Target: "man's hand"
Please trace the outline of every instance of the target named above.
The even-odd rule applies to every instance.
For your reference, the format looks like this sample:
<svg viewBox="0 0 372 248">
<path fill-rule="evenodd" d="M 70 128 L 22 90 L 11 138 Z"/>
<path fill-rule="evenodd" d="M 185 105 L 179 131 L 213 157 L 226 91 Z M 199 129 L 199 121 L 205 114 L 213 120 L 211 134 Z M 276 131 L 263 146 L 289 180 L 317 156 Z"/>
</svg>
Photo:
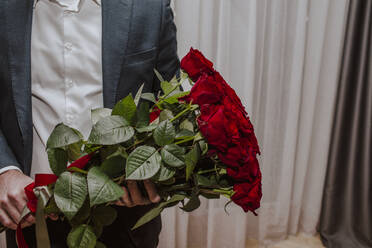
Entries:
<svg viewBox="0 0 372 248">
<path fill-rule="evenodd" d="M 9 170 L 0 175 L 0 220 L 1 224 L 10 229 L 16 230 L 19 221 L 24 208 L 27 202 L 27 198 L 24 189 L 27 185 L 33 182 L 32 178 L 25 175 L 21 172 L 16 170 Z M 22 227 L 30 226 L 36 221 L 33 215 L 29 215 L 22 224 Z"/>
<path fill-rule="evenodd" d="M 147 192 L 148 198 L 143 196 L 138 186 L 136 181 L 129 180 L 128 182 L 127 180 L 127 188 L 123 186 L 124 194 L 120 200 L 116 203 L 116 205 L 129 207 L 133 207 L 139 205 L 146 205 L 159 202 L 161 199 L 157 192 L 155 185 L 149 180 L 145 180 L 143 183 Z"/>
</svg>

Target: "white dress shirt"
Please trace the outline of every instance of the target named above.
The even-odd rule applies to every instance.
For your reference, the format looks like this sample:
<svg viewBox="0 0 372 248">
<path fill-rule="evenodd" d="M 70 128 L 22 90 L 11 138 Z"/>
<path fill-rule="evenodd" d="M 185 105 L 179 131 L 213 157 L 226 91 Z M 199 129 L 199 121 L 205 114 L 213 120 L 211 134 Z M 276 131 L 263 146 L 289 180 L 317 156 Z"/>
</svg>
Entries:
<svg viewBox="0 0 372 248">
<path fill-rule="evenodd" d="M 47 140 L 54 127 L 62 122 L 81 131 L 84 136 L 88 137 L 92 124 L 90 118 L 90 109 L 103 107 L 102 64 L 102 25 L 101 4 L 100 0 L 35 0 L 32 28 L 31 51 L 32 110 L 33 116 L 33 155 L 31 171 L 32 178 L 37 173 L 51 173 L 47 156 L 45 149 Z M 0 173 L 17 167 L 10 166 L 2 169 Z"/>
</svg>

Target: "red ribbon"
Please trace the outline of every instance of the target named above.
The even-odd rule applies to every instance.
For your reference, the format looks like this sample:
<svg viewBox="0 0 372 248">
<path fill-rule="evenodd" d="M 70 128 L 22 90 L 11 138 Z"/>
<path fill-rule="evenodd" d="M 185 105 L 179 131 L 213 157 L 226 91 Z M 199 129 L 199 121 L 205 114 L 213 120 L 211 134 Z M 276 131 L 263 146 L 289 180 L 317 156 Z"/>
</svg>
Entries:
<svg viewBox="0 0 372 248">
<path fill-rule="evenodd" d="M 56 182 L 58 178 L 56 175 L 52 174 L 36 174 L 35 177 L 35 182 L 32 183 L 26 186 L 24 190 L 28 199 L 27 206 L 32 213 L 36 213 L 37 204 L 37 200 L 38 200 L 33 190 L 36 187 L 42 186 L 46 186 L 52 184 Z M 24 238 L 24 236 L 22 231 L 21 224 L 23 221 L 28 215 L 27 215 L 20 221 L 17 227 L 16 233 L 16 237 L 17 243 L 19 248 L 28 248 L 28 246 Z"/>
<path fill-rule="evenodd" d="M 37 198 L 33 191 L 35 187 L 46 186 L 52 184 L 56 182 L 58 178 L 55 174 L 35 174 L 35 181 L 24 188 L 28 200 L 27 205 L 32 214 L 36 212 L 37 204 L 38 199 Z M 94 153 L 90 153 L 78 159 L 69 165 L 67 168 L 75 167 L 80 169 L 84 169 L 85 167 L 92 158 Z M 26 242 L 22 231 L 21 224 L 28 215 L 20 221 L 17 227 L 16 233 L 16 237 L 17 243 L 19 248 L 29 248 Z"/>
<path fill-rule="evenodd" d="M 84 169 L 85 167 L 92 158 L 94 153 L 89 153 L 91 154 L 88 154 L 78 159 L 69 165 L 67 168 L 75 167 L 80 169 Z"/>
</svg>

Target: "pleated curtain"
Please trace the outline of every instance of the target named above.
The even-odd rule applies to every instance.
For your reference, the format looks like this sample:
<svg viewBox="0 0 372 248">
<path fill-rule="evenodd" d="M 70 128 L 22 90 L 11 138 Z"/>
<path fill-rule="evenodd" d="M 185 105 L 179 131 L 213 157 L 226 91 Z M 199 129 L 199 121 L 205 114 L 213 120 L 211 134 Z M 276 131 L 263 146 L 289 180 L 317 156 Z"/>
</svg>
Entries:
<svg viewBox="0 0 372 248">
<path fill-rule="evenodd" d="M 258 239 L 263 246 L 285 238 L 289 235 L 303 232 L 311 235 L 315 234 L 320 212 L 323 187 L 326 169 L 338 80 L 337 82 L 348 4 L 348 0 L 194 0 L 174 0 L 173 4 L 178 31 L 179 53 L 181 58 L 191 46 L 200 49 L 206 56 L 215 62 L 215 66 L 241 97 L 254 124 L 256 133 L 262 150 L 260 161 L 263 174 L 263 199 L 258 218 L 250 213 L 246 214 L 239 208 L 232 205 L 227 209 L 229 215 L 225 214 L 224 207 L 227 200 L 203 201 L 201 207 L 195 212 L 188 214 L 176 208 L 169 209 L 163 215 L 163 229 L 159 247 L 164 248 L 226 248 L 235 248 L 246 247 L 250 239 Z"/>
<path fill-rule="evenodd" d="M 323 203 L 319 229 L 324 244 L 329 248 L 363 248 L 372 247 L 372 1 L 351 0 L 344 45 L 335 114 L 329 157 L 328 168 L 324 192 Z"/>
</svg>

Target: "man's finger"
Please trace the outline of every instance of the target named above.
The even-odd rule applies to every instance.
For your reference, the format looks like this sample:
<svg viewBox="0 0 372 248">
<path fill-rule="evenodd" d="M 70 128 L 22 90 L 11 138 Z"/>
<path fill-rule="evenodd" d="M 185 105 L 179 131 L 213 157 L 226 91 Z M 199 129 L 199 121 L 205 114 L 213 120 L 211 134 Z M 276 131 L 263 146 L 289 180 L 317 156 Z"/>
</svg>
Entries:
<svg viewBox="0 0 372 248">
<path fill-rule="evenodd" d="M 121 197 L 120 201 L 118 201 L 117 205 L 122 206 L 132 207 L 133 205 L 133 203 L 131 199 L 127 189 L 124 187 L 122 187 L 122 188 L 124 192 L 123 196 Z"/>
<path fill-rule="evenodd" d="M 58 215 L 54 214 L 49 214 L 48 216 L 51 220 L 56 221 L 59 219 Z"/>
<path fill-rule="evenodd" d="M 21 227 L 22 229 L 30 226 L 34 224 L 24 221 L 21 223 Z"/>
<path fill-rule="evenodd" d="M 1 206 L 3 211 L 5 211 L 10 218 L 12 219 L 13 223 L 18 224 L 20 220 L 21 214 L 13 204 L 8 200 L 8 201 L 3 202 Z"/>
<path fill-rule="evenodd" d="M 25 221 L 31 224 L 34 224 L 36 221 L 35 216 L 31 214 L 29 214 L 25 219 Z"/>
<path fill-rule="evenodd" d="M 145 188 L 149 197 L 149 200 L 153 203 L 158 203 L 161 199 L 161 198 L 157 192 L 155 185 L 149 180 L 145 180 L 144 183 Z"/>
<path fill-rule="evenodd" d="M 22 213 L 27 203 L 27 197 L 24 191 L 24 190 L 19 191 L 21 192 L 13 191 L 8 193 L 8 197 L 11 202 L 17 209 L 20 213 Z"/>
<path fill-rule="evenodd" d="M 142 195 L 141 191 L 140 191 L 136 181 L 129 180 L 128 182 L 127 180 L 127 185 L 130 195 L 130 196 L 132 200 L 134 205 L 143 205 L 147 203 L 143 196 Z"/>
<path fill-rule="evenodd" d="M 2 225 L 13 230 L 16 230 L 17 229 L 17 225 L 13 221 L 3 209 L 0 209 L 0 221 Z"/>
</svg>

